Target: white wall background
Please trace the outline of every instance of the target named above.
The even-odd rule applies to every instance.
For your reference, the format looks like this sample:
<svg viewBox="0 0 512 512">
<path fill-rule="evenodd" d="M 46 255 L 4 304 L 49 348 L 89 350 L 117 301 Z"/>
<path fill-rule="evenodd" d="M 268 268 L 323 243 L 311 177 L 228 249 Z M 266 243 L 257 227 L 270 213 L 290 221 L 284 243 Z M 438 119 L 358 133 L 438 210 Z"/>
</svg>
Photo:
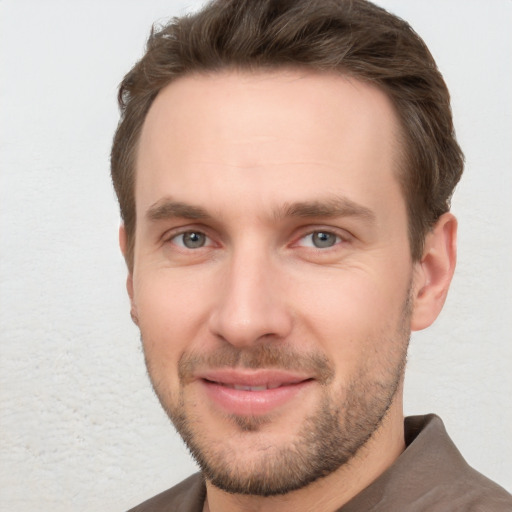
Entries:
<svg viewBox="0 0 512 512">
<path fill-rule="evenodd" d="M 109 153 L 111 138 L 117 122 L 116 85 L 141 53 L 151 22 L 185 11 L 185 1 L 91 0 L 0 0 L 0 401 L 0 509 L 15 512 L 122 511 L 179 481 L 195 469 L 152 393 L 146 377 L 137 332 L 130 322 L 124 288 L 125 269 L 117 247 L 118 210 L 109 180 Z M 453 209 L 460 219 L 459 266 L 444 313 L 434 327 L 412 339 L 405 407 L 408 414 L 435 411 L 443 416 L 448 429 L 470 463 L 512 491 L 512 46 L 512 0 L 379 0 L 380 4 L 407 19 L 427 41 L 450 87 L 459 138 L 467 157 L 466 174 L 455 197 Z"/>
</svg>

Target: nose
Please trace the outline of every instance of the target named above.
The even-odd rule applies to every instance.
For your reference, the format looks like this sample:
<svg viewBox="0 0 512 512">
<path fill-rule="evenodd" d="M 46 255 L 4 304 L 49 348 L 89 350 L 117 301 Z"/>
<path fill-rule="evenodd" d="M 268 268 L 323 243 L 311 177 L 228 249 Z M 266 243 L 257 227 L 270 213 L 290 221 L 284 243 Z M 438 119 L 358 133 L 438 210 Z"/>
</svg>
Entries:
<svg viewBox="0 0 512 512">
<path fill-rule="evenodd" d="M 293 318 L 290 309 L 287 304 L 286 286 L 279 268 L 268 255 L 258 254 L 253 250 L 246 250 L 233 255 L 225 265 L 219 280 L 222 280 L 210 318 L 209 325 L 211 331 L 214 335 L 239 348 L 251 346 L 258 343 L 285 339 L 292 329 Z"/>
</svg>

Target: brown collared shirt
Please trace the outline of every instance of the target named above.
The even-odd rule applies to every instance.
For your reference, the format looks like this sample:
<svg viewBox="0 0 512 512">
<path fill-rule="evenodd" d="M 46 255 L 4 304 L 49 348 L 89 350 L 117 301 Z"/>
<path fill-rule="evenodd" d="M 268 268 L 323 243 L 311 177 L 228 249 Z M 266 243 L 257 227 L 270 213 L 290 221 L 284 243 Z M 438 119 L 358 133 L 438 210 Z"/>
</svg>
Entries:
<svg viewBox="0 0 512 512">
<path fill-rule="evenodd" d="M 389 468 L 372 483 L 337 511 L 324 512 L 512 512 L 512 495 L 496 484 L 479 473 L 468 465 L 447 434 L 441 419 L 435 415 L 425 415 L 405 418 L 405 433 L 406 449 L 390 468 Z M 197 473 L 174 487 L 133 508 L 128 512 L 202 512 L 206 490 L 201 474 Z"/>
</svg>

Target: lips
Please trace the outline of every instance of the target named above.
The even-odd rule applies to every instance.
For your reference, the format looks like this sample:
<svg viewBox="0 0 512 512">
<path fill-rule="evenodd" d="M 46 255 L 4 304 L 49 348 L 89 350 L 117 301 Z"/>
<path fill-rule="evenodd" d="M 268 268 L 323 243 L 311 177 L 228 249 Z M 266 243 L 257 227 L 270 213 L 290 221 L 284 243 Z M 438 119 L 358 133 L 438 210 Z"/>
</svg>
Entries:
<svg viewBox="0 0 512 512">
<path fill-rule="evenodd" d="M 258 415 L 267 414 L 294 402 L 301 393 L 314 382 L 310 376 L 274 370 L 243 370 L 225 369 L 205 372 L 198 376 L 198 380 L 207 397 L 215 407 L 220 408 L 229 414 L 242 415 Z"/>
<path fill-rule="evenodd" d="M 268 389 L 275 389 L 281 385 L 272 385 L 264 386 L 266 385 L 256 386 L 250 386 L 234 384 L 228 384 L 216 383 L 226 387 L 241 391 L 264 391 Z"/>
</svg>

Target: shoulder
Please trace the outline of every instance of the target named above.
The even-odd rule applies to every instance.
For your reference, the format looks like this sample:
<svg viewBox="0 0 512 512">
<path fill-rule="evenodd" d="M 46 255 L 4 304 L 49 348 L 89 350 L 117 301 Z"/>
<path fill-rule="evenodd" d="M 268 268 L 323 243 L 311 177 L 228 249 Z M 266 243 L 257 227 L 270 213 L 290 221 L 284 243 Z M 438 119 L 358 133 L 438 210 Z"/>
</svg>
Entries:
<svg viewBox="0 0 512 512">
<path fill-rule="evenodd" d="M 204 481 L 200 473 L 196 473 L 175 486 L 161 493 L 129 510 L 128 512 L 200 512 L 202 511 L 205 495 L 205 486 Z"/>
<path fill-rule="evenodd" d="M 404 428 L 406 448 L 393 465 L 357 496 L 340 509 L 340 512 L 391 512 L 408 510 L 406 512 L 512 512 L 512 496 L 504 489 L 484 476 L 468 465 L 448 435 L 442 421 L 438 416 L 432 414 L 406 418 Z"/>
<path fill-rule="evenodd" d="M 453 509 L 468 512 L 512 512 L 512 496 L 505 489 L 475 471 L 474 477 L 470 479 L 460 486 L 460 492 L 454 496 L 452 503 L 456 505 L 460 502 L 459 506 Z"/>
<path fill-rule="evenodd" d="M 504 489 L 495 483 L 474 470 L 469 469 L 462 472 L 444 484 L 439 483 L 432 491 L 431 495 L 425 494 L 423 497 L 428 500 L 428 507 L 419 509 L 434 512 L 512 512 L 512 496 Z"/>
<path fill-rule="evenodd" d="M 428 415 L 423 417 L 412 417 L 406 419 L 406 434 L 412 437 L 408 448 L 413 456 L 407 469 L 413 472 L 423 485 L 416 484 L 421 491 L 418 496 L 418 504 L 424 502 L 427 507 L 419 506 L 417 510 L 428 510 L 432 512 L 512 512 L 512 496 L 504 489 L 468 465 L 449 437 L 440 418 L 434 415 Z"/>
</svg>

